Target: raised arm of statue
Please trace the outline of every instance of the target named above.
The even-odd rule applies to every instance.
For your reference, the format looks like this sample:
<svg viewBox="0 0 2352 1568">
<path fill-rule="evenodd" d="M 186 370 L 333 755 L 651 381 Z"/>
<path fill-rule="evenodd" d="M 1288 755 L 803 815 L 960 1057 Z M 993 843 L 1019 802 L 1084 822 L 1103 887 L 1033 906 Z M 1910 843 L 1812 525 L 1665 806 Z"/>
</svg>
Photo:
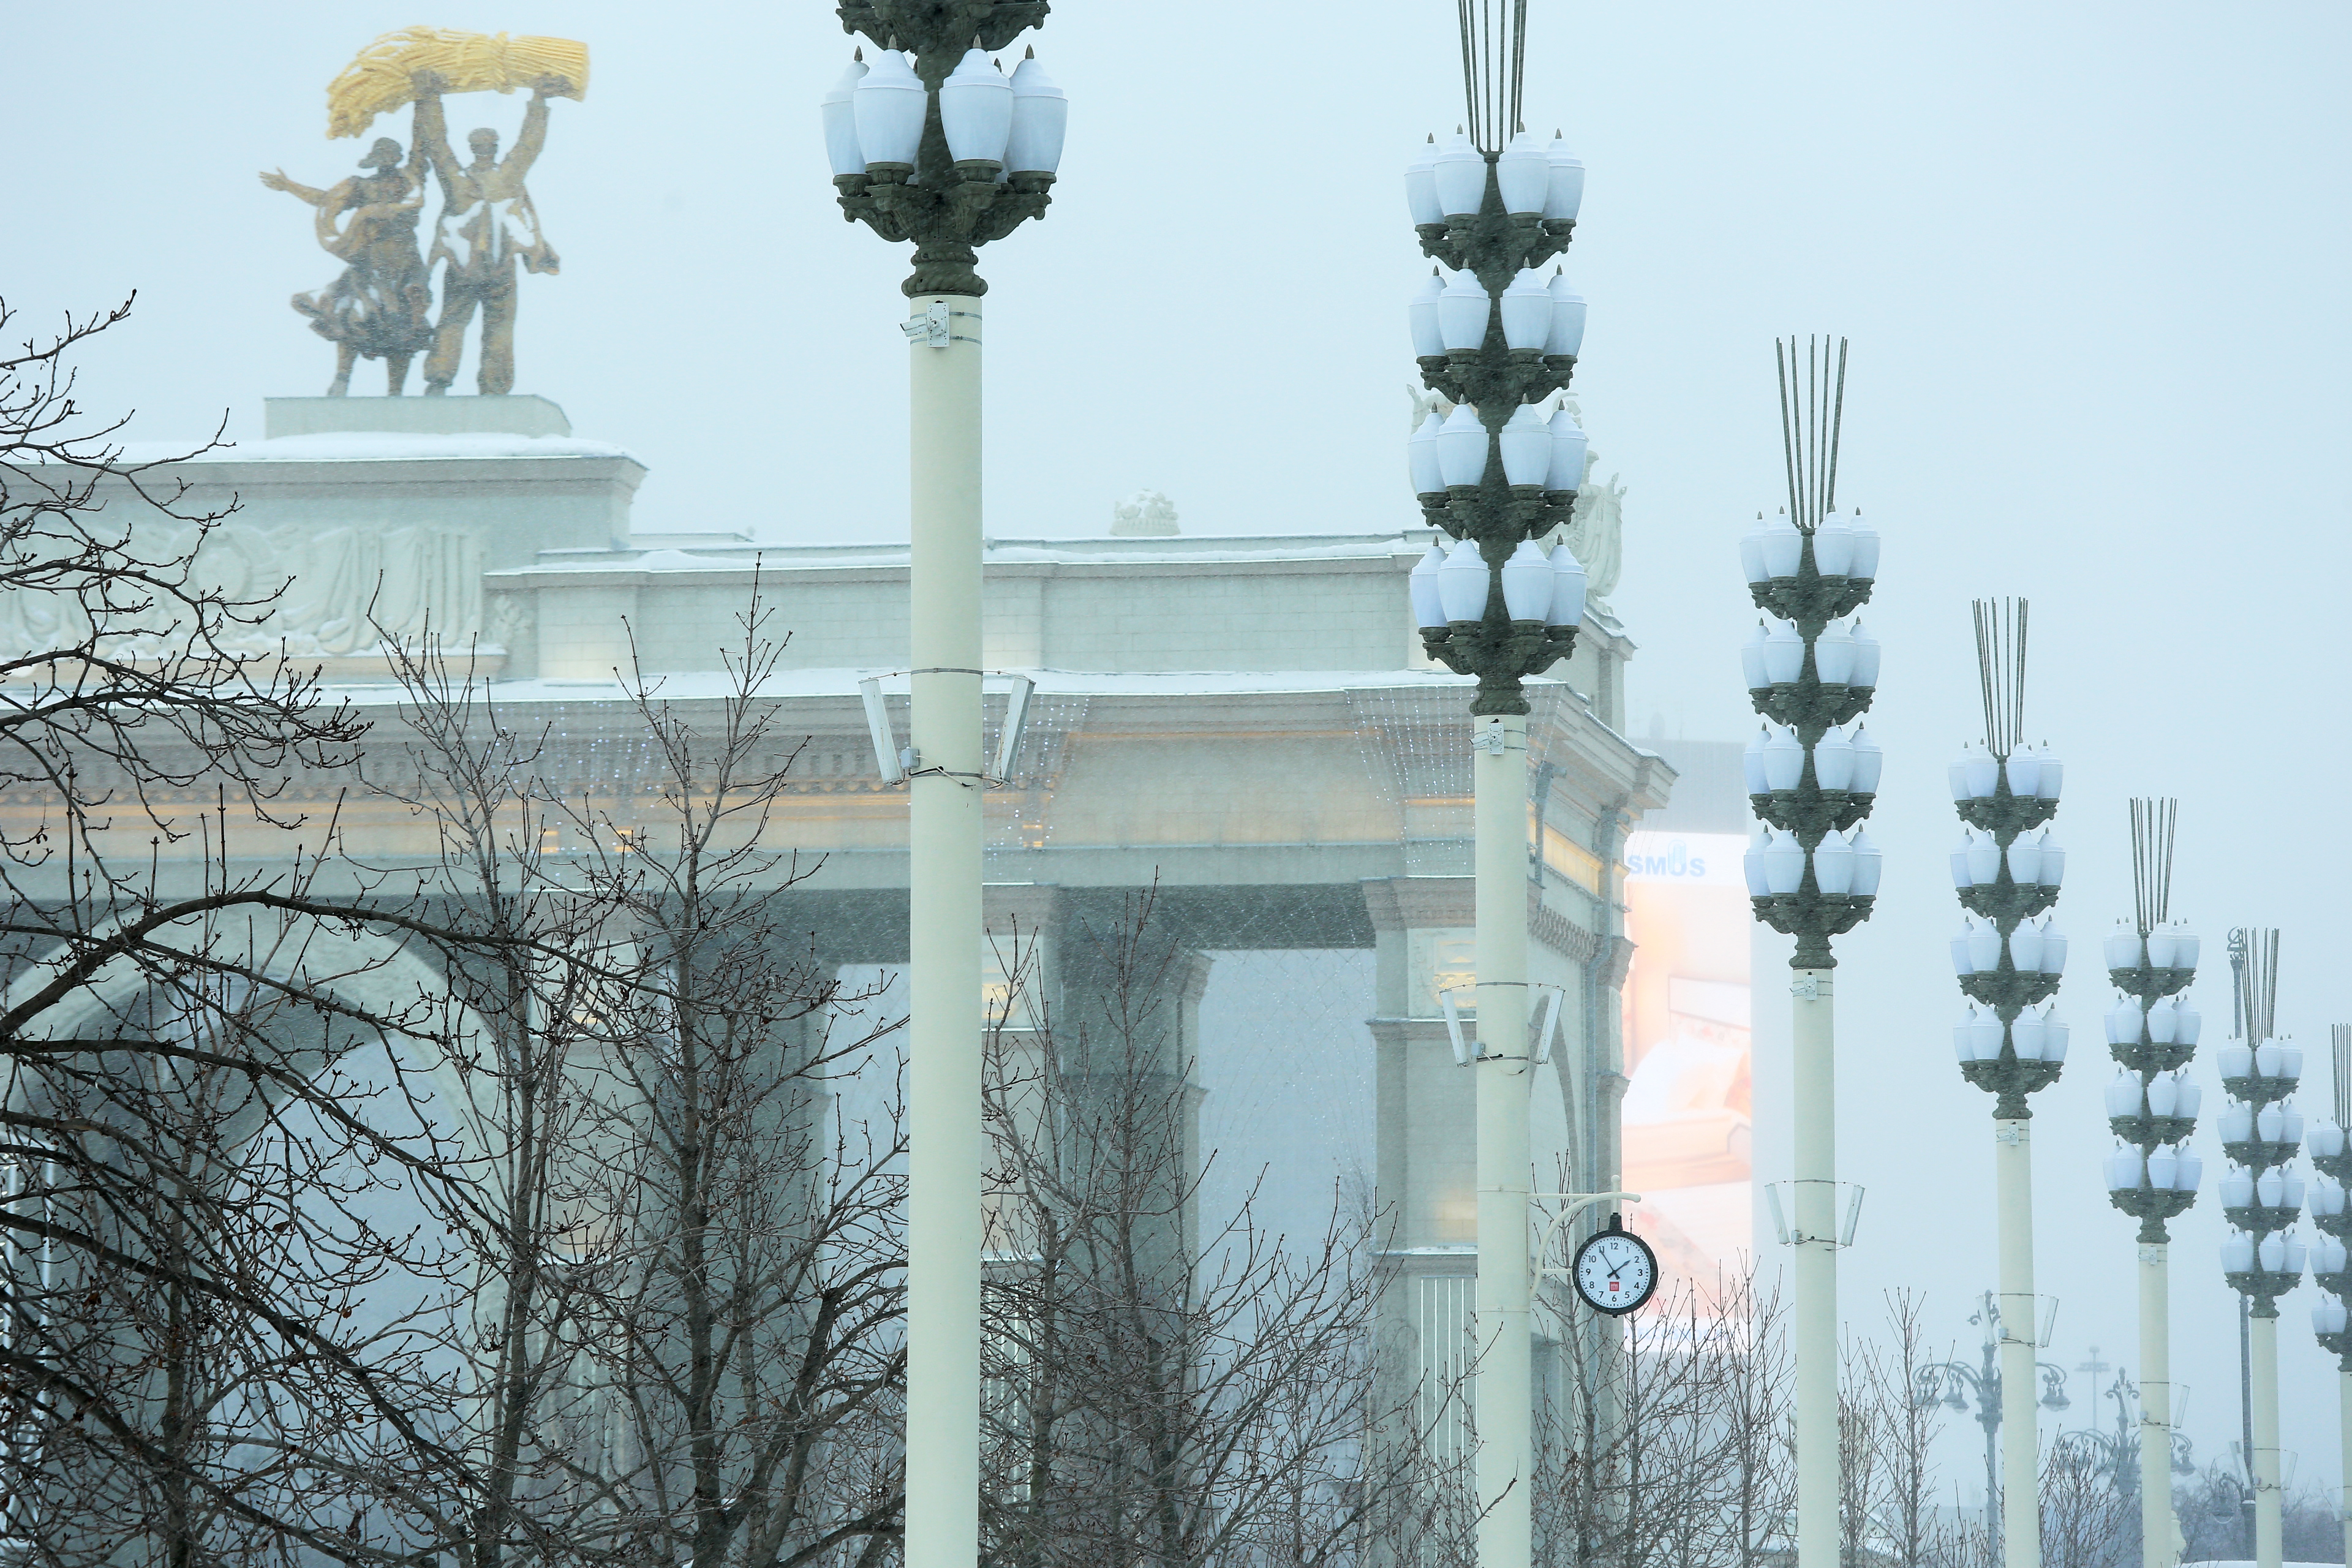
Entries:
<svg viewBox="0 0 2352 1568">
<path fill-rule="evenodd" d="M 558 77 L 540 80 L 526 110 L 522 124 L 512 149 L 499 165 L 500 173 L 510 182 L 520 184 L 543 149 L 549 122 L 547 100 L 551 92 L 568 90 L 569 84 Z"/>
<path fill-rule="evenodd" d="M 460 165 L 447 141 L 446 122 L 440 94 L 443 80 L 433 72 L 418 72 L 414 79 L 415 91 L 412 142 L 411 168 L 416 170 L 421 163 L 429 163 L 439 181 L 445 200 L 455 200 L 454 182 Z M 416 183 L 422 185 L 421 173 Z"/>
<path fill-rule="evenodd" d="M 319 207 L 327 197 L 327 192 L 300 184 L 284 174 L 283 170 L 260 172 L 258 177 L 266 187 L 293 195 L 307 204 Z"/>
</svg>

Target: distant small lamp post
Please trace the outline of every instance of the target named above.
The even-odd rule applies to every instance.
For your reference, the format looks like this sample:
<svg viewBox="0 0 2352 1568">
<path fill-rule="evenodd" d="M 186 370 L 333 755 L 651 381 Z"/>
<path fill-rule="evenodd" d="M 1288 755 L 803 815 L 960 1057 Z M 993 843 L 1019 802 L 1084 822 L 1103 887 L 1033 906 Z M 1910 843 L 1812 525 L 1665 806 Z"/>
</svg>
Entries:
<svg viewBox="0 0 2352 1568">
<path fill-rule="evenodd" d="M 2320 1344 L 2337 1356 L 2339 1366 L 2339 1408 L 2344 1461 L 2342 1509 L 2347 1550 L 2352 1552 L 2352 1322 L 2347 1322 L 2347 1299 L 2352 1299 L 2352 1267 L 2347 1267 L 2347 1243 L 2352 1243 L 2352 1205 L 2347 1205 L 2347 1188 L 2352 1185 L 2352 1148 L 2347 1147 L 2347 1127 L 2352 1127 L 2352 1026 L 2339 1024 L 2331 1026 L 2333 1119 L 2311 1128 L 2305 1146 L 2321 1178 L 2313 1184 L 2309 1202 L 2314 1222 L 2323 1237 L 2313 1247 L 2311 1258 L 2315 1280 L 2327 1294 L 2313 1307 L 2313 1324 Z"/>
<path fill-rule="evenodd" d="M 2107 1088 L 2105 1110 L 2119 1144 L 2107 1159 L 2105 1174 L 2113 1205 L 2140 1221 L 2137 1241 L 2141 1366 L 2139 1466 L 2144 1568 L 2170 1568 L 2177 1527 L 2166 1470 L 2174 1436 L 2168 1356 L 2168 1236 L 2165 1223 L 2193 1205 L 2201 1176 L 2202 1159 L 2186 1146 L 2200 1105 L 2201 1089 L 2184 1075 L 2200 1034 L 2201 1017 L 2182 994 L 2194 977 L 2200 942 L 2168 916 L 2178 802 L 2134 799 L 2130 805 L 2137 914 L 2105 939 L 2103 955 L 2112 984 L 2122 995 L 2106 1016 L 2106 1034 L 2112 1053 L 2124 1069 Z"/>
<path fill-rule="evenodd" d="M 2251 1469 L 2255 1497 L 2254 1557 L 2259 1568 L 2278 1568 L 2283 1552 L 2276 1299 L 2299 1283 L 2306 1263 L 2306 1246 L 2292 1230 L 2304 1205 L 2306 1182 L 2290 1164 L 2302 1144 L 2304 1118 L 2291 1102 L 2303 1066 L 2301 1047 L 2274 1037 L 2278 932 L 2273 929 L 2242 932 L 2248 960 L 2241 997 L 2239 1036 L 2217 1053 L 2221 1081 L 2231 1100 L 2219 1118 L 2222 1146 L 2235 1165 L 2220 1181 L 2223 1211 L 2233 1228 L 2221 1247 L 2224 1277 L 2247 1302 L 2250 1343 L 2249 1388 L 2252 1428 Z"/>
<path fill-rule="evenodd" d="M 1951 793 L 1968 837 L 1949 859 L 1960 903 L 1973 919 L 1950 947 L 1961 990 L 1973 1003 L 1955 1029 L 1955 1043 L 1966 1081 L 1995 1094 L 1994 1122 L 2000 1290 L 2004 1322 L 2032 1324 L 2034 1297 L 2029 1095 L 2057 1080 L 2066 1057 L 2069 1027 L 2047 1006 L 2037 1010 L 2060 986 L 2067 942 L 2050 922 L 2029 923 L 2057 901 L 2065 856 L 2042 826 L 2056 813 L 2063 773 L 2057 757 L 2024 743 L 2022 712 L 2028 618 L 2025 601 L 1979 601 L 1973 605 L 1984 721 L 1983 747 L 1969 747 L 1950 769 Z M 2009 1568 L 2037 1568 L 2041 1562 L 2037 1436 L 2031 1386 L 2034 1343 L 2011 1328 L 2002 1342 L 2006 1411 L 2000 1530 Z"/>
<path fill-rule="evenodd" d="M 1917 1369 L 1912 1401 L 1920 1407 L 1939 1402 L 1957 1411 L 1967 1411 L 1972 1395 L 1976 1405 L 1975 1419 L 1985 1433 L 1986 1521 L 1989 1531 L 1997 1526 L 2000 1510 L 2000 1450 L 1999 1437 L 2003 1420 L 2001 1348 L 2004 1342 L 2000 1310 L 1994 1292 L 1987 1291 L 1969 1321 L 1982 1327 L 1981 1362 L 1975 1365 L 1957 1361 L 1931 1363 Z M 2040 1406 L 2055 1412 L 2069 1408 L 2063 1370 L 2051 1363 L 2033 1363 L 2042 1383 Z"/>
</svg>

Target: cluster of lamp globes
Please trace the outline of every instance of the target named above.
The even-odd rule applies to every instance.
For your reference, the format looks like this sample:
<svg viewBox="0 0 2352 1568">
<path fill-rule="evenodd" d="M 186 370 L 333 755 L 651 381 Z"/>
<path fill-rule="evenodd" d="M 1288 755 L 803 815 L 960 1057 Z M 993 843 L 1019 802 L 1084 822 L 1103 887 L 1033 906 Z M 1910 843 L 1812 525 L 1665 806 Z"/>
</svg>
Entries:
<svg viewBox="0 0 2352 1568">
<path fill-rule="evenodd" d="M 2186 995 L 2157 1000 L 2143 1015 L 2137 1002 L 2128 997 L 2120 999 L 2105 1015 L 2107 1040 L 2113 1046 L 2134 1046 L 2141 1042 L 2141 1028 L 2145 1026 L 2147 1042 L 2158 1045 L 2177 1045 L 2194 1047 L 2201 1031 L 2201 1015 L 2187 1003 Z"/>
<path fill-rule="evenodd" d="M 1874 527 L 1864 521 L 1858 513 L 1849 515 L 1832 510 L 1826 513 L 1812 535 L 1815 570 L 1823 577 L 1874 582 L 1880 561 L 1881 536 Z M 1759 515 L 1754 526 L 1742 536 L 1739 546 L 1743 567 L 1750 585 L 1798 577 L 1805 537 L 1783 511 L 1768 520 Z"/>
<path fill-rule="evenodd" d="M 1477 487 L 1483 483 L 1497 447 L 1506 482 L 1514 487 L 1535 487 L 1553 492 L 1574 492 L 1582 483 L 1588 443 L 1587 436 L 1565 406 L 1546 416 L 1538 404 L 1518 405 L 1492 442 L 1475 405 L 1459 403 L 1444 417 L 1433 409 L 1408 440 L 1409 472 L 1416 496 L 1440 495 L 1456 487 Z"/>
<path fill-rule="evenodd" d="M 1580 353 L 1587 318 L 1587 302 L 1570 289 L 1560 268 L 1548 282 L 1535 268 L 1520 268 L 1498 298 L 1492 297 L 1469 268 L 1448 274 L 1441 263 L 1409 301 L 1410 330 L 1416 358 L 1433 358 L 1482 350 L 1495 317 L 1498 313 L 1506 347 L 1520 353 L 1574 359 Z"/>
<path fill-rule="evenodd" d="M 1874 795 L 1882 775 L 1885 753 L 1859 720 L 1850 726 L 1830 726 L 1816 742 L 1812 753 L 1816 786 L 1824 791 Z M 1806 752 L 1794 730 L 1767 721 L 1749 740 L 1743 753 L 1743 782 L 1749 795 L 1794 791 L 1801 785 Z"/>
<path fill-rule="evenodd" d="M 993 163 L 998 181 L 1017 174 L 1055 174 L 1063 152 L 1067 115 L 1066 97 L 1029 54 L 1008 79 L 985 51 L 974 46 L 939 89 L 940 117 L 952 159 L 959 163 Z M 822 102 L 822 118 L 828 155 L 835 177 L 887 169 L 912 170 L 917 162 L 928 113 L 929 92 L 904 53 L 895 48 L 881 49 L 869 68 L 861 50 Z"/>
<path fill-rule="evenodd" d="M 2054 1005 L 2045 1005 L 2039 1010 L 2026 1008 L 2005 1028 L 1996 1010 L 1969 1005 L 1952 1028 L 1956 1055 L 1961 1064 L 1976 1061 L 1996 1062 L 2000 1059 L 2005 1031 L 2019 1060 L 2063 1064 L 2066 1058 L 2071 1027 L 2057 1015 Z"/>
<path fill-rule="evenodd" d="M 1883 853 L 1864 829 L 1858 826 L 1850 833 L 1826 832 L 1812 852 L 1811 861 L 1817 891 L 1829 896 L 1875 897 L 1883 872 Z M 1807 854 L 1798 835 L 1766 826 L 1743 856 L 1743 873 L 1752 897 L 1791 895 L 1801 891 L 1807 862 Z"/>
<path fill-rule="evenodd" d="M 1493 165 L 1504 211 L 1512 216 L 1572 223 L 1578 216 L 1584 186 L 1585 165 L 1570 153 L 1558 132 L 1549 144 L 1522 129 L 1499 153 Z M 1442 148 L 1433 133 L 1425 149 L 1407 163 L 1406 199 L 1415 226 L 1444 225 L 1448 220 L 1474 218 L 1482 209 L 1487 184 L 1488 161 L 1460 127 Z"/>
<path fill-rule="evenodd" d="M 1956 802 L 1994 798 L 2004 777 L 2013 797 L 2057 801 L 2063 788 L 2063 764 L 2045 741 L 2040 751 L 2029 744 L 2020 744 L 2004 761 L 1976 742 L 1965 742 L 1961 757 L 1947 766 L 1951 796 Z"/>
<path fill-rule="evenodd" d="M 1880 644 L 1856 616 L 1842 621 L 1832 621 L 1813 643 L 1816 679 L 1825 685 L 1874 689 L 1880 674 L 1882 651 Z M 1792 622 L 1764 616 L 1741 647 L 1743 676 L 1750 691 L 1800 680 L 1807 647 Z"/>
<path fill-rule="evenodd" d="M 2021 834 L 2004 851 L 1993 835 L 1964 827 L 1961 842 L 1948 856 L 1955 889 L 1996 885 L 2005 866 L 2014 885 L 2056 889 L 2062 885 L 2066 854 L 2047 829 L 2030 838 Z"/>
<path fill-rule="evenodd" d="M 1548 556 L 1535 542 L 1521 541 L 1497 574 L 1490 572 L 1475 541 L 1465 537 L 1447 545 L 1433 542 L 1408 577 L 1417 626 L 1427 632 L 1485 620 L 1495 577 L 1500 578 L 1507 615 L 1514 624 L 1571 629 L 1581 623 L 1588 583 L 1586 571 L 1564 542 L 1554 547 Z"/>
<path fill-rule="evenodd" d="M 2047 918 L 2039 924 L 2029 921 L 2019 924 L 2008 938 L 2008 951 L 2012 968 L 2021 974 L 2062 975 L 2068 949 L 2068 939 Z M 1962 932 L 1950 940 L 1949 950 L 1956 974 L 1962 979 L 1978 973 L 1991 973 L 1999 970 L 2003 941 L 1995 923 L 1968 920 Z"/>
<path fill-rule="evenodd" d="M 2160 1145 L 2145 1154 L 2137 1146 L 2120 1145 L 2105 1159 L 2105 1177 L 2110 1192 L 2130 1192 L 2145 1187 L 2153 1191 L 2195 1193 L 2201 1180 L 2202 1160 L 2184 1143 Z M 2111 1081 L 2104 1094 L 2108 1118 L 2196 1119 L 2201 1101 L 2201 1089 L 2181 1070 L 2156 1074 L 2144 1087 L 2138 1075 L 2126 1069 Z M 2110 1042 L 2116 1040 L 2113 1014 L 2109 1016 Z"/>
</svg>

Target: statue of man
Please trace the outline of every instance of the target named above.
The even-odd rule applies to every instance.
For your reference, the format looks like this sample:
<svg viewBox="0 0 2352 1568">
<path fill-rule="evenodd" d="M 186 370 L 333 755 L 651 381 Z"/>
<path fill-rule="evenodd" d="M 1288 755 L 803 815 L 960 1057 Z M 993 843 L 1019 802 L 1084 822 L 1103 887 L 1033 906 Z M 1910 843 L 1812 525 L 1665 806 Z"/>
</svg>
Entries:
<svg viewBox="0 0 2352 1568">
<path fill-rule="evenodd" d="M 477 128 L 467 138 L 473 162 L 461 164 L 448 143 L 440 98 L 446 83 L 427 70 L 415 75 L 417 141 L 438 179 L 444 201 L 427 265 L 446 259 L 440 318 L 425 371 L 426 395 L 444 395 L 456 377 L 467 331 L 478 307 L 482 317 L 478 387 L 485 395 L 510 393 L 514 380 L 513 342 L 518 260 L 533 273 L 559 272 L 559 258 L 543 237 L 523 179 L 545 145 L 549 97 L 570 92 L 572 84 L 561 77 L 542 78 L 537 84 L 515 146 L 501 162 L 495 131 Z"/>
<path fill-rule="evenodd" d="M 388 395 L 401 395 L 412 356 L 431 345 L 429 268 L 419 250 L 416 230 L 423 200 L 422 157 L 414 155 L 404 169 L 398 142 L 379 137 L 361 162 L 363 172 L 322 191 L 298 184 L 278 170 L 258 175 L 269 189 L 288 192 L 314 207 L 318 239 L 323 249 L 345 263 L 344 272 L 316 294 L 297 294 L 292 307 L 310 319 L 312 330 L 337 345 L 337 369 L 327 395 L 346 396 L 355 360 L 362 355 L 385 361 Z"/>
</svg>

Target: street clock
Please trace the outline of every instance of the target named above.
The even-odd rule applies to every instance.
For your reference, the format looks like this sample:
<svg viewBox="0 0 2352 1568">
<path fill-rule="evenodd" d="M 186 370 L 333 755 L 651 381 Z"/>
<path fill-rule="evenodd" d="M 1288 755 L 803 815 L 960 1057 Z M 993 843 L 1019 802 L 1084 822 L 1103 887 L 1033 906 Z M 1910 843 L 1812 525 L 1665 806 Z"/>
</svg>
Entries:
<svg viewBox="0 0 2352 1568">
<path fill-rule="evenodd" d="M 1570 1274 L 1577 1294 L 1595 1310 L 1611 1315 L 1622 1315 L 1642 1307 L 1652 1296 L 1659 1280 L 1655 1254 L 1641 1237 L 1622 1228 L 1622 1216 L 1612 1214 L 1607 1228 L 1595 1233 L 1580 1246 L 1572 1261 Z"/>
</svg>

